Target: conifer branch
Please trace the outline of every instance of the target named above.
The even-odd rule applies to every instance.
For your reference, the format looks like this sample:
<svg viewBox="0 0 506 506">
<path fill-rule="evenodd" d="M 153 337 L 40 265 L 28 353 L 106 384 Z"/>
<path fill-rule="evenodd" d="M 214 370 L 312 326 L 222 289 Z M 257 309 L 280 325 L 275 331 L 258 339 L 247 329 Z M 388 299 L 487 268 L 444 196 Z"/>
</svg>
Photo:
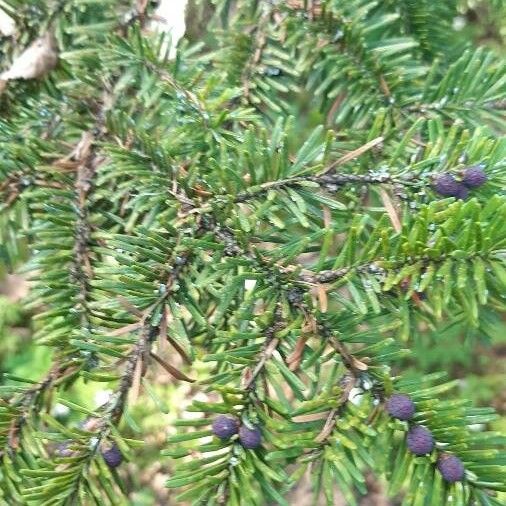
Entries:
<svg viewBox="0 0 506 506">
<path fill-rule="evenodd" d="M 39 400 L 49 388 L 65 377 L 74 374 L 76 368 L 69 363 L 62 365 L 58 362 L 56 362 L 46 376 L 35 386 L 29 388 L 18 397 L 15 397 L 10 403 L 13 408 L 20 408 L 13 417 L 8 430 L 7 439 L 7 451 L 12 454 L 18 450 L 20 445 L 20 435 L 22 430 L 28 419 L 32 414 Z M 0 455 L 2 455 L 4 450 L 1 450 Z"/>
<path fill-rule="evenodd" d="M 269 190 L 273 190 L 300 186 L 304 186 L 306 182 L 314 183 L 329 191 L 333 192 L 346 185 L 377 185 L 388 184 L 406 187 L 411 187 L 418 182 L 411 175 L 399 176 L 382 172 L 371 172 L 367 174 L 348 174 L 344 173 L 326 174 L 340 163 L 339 160 L 332 164 L 320 175 L 297 176 L 277 181 L 270 181 L 248 189 L 231 198 L 219 195 L 209 198 L 205 205 L 200 207 L 192 206 L 189 210 L 182 213 L 181 217 L 186 217 L 192 214 L 203 214 L 211 212 L 215 208 L 224 207 L 231 203 L 235 204 L 247 202 L 266 194 Z M 431 181 L 421 179 L 422 184 L 428 185 Z"/>
<path fill-rule="evenodd" d="M 165 302 L 172 294 L 173 285 L 179 280 L 189 260 L 191 253 L 188 251 L 177 256 L 178 260 L 171 269 L 164 283 L 164 292 L 159 298 L 154 308 L 146 312 L 143 325 L 139 332 L 139 336 L 134 347 L 128 356 L 124 372 L 121 378 L 117 393 L 110 405 L 107 407 L 108 417 L 113 424 L 118 424 L 122 416 L 128 396 L 128 394 L 133 384 L 137 368 L 141 366 L 141 373 L 142 377 L 146 373 L 149 360 L 152 343 L 160 331 L 160 324 L 153 325 L 151 321 L 153 315 L 152 311 Z"/>
<path fill-rule="evenodd" d="M 241 80 L 242 81 L 244 98 L 249 101 L 250 97 L 250 90 L 252 74 L 255 72 L 255 69 L 262 59 L 262 54 L 267 42 L 267 34 L 264 32 L 268 25 L 271 14 L 271 12 L 268 7 L 264 5 L 264 11 L 261 16 L 258 23 L 253 28 L 251 57 L 244 67 Z"/>
<path fill-rule="evenodd" d="M 253 388 L 258 377 L 265 367 L 268 360 L 269 360 L 279 344 L 280 340 L 275 334 L 284 327 L 284 323 L 279 303 L 274 314 L 274 321 L 272 325 L 268 327 L 264 333 L 265 335 L 265 339 L 259 359 L 253 371 L 247 370 L 244 376 L 243 387 L 246 390 Z"/>
<path fill-rule="evenodd" d="M 302 301 L 302 294 L 294 294 L 290 284 L 293 280 L 292 274 L 295 268 L 283 268 L 269 262 L 251 246 L 251 251 L 247 251 L 240 247 L 238 242 L 231 231 L 214 223 L 213 228 L 216 237 L 224 243 L 226 254 L 232 256 L 239 256 L 251 260 L 254 264 L 265 272 L 266 276 L 274 278 L 281 291 L 291 303 L 292 307 L 302 313 L 304 321 L 311 321 L 313 329 L 319 329 L 325 339 L 329 339 L 337 353 L 341 356 L 343 363 L 350 373 L 356 376 L 358 371 L 357 362 L 352 356 L 344 344 L 339 342 L 336 338 L 330 338 L 328 330 L 312 315 L 310 309 Z M 252 385 L 268 359 L 272 354 L 279 342 L 273 335 L 283 327 L 279 306 L 275 314 L 274 323 L 265 333 L 266 337 L 260 358 L 254 371 L 246 380 L 246 387 Z M 301 278 L 306 282 L 312 278 Z M 334 275 L 338 273 L 330 271 Z M 344 275 L 342 270 L 340 274 Z"/>
<path fill-rule="evenodd" d="M 89 281 L 93 276 L 93 272 L 89 252 L 91 236 L 91 227 L 89 222 L 88 197 L 93 185 L 93 178 L 98 160 L 95 151 L 93 134 L 85 131 L 74 153 L 78 163 L 76 174 L 75 188 L 76 194 L 76 207 L 77 217 L 75 227 L 74 259 L 71 271 L 71 277 L 79 286 L 79 299 L 82 328 L 89 331 L 91 327 L 88 304 Z"/>
<path fill-rule="evenodd" d="M 391 270 L 395 271 L 407 266 L 422 263 L 422 268 L 426 268 L 430 265 L 437 265 L 442 263 L 446 260 L 451 260 L 460 261 L 464 260 L 469 261 L 476 258 L 487 259 L 487 256 L 479 252 L 472 252 L 462 257 L 456 258 L 450 254 L 444 253 L 437 256 L 414 256 L 407 260 L 386 259 L 383 257 L 378 257 L 377 259 L 367 263 L 334 270 L 326 270 L 312 274 L 305 272 L 300 274 L 299 278 L 302 282 L 314 284 L 323 283 L 330 283 L 343 278 L 353 273 L 364 274 L 370 273 L 375 274 L 385 274 L 386 270 Z M 304 267 L 291 266 L 286 268 L 290 271 L 302 269 Z"/>
<path fill-rule="evenodd" d="M 338 401 L 338 407 L 333 408 L 328 415 L 323 428 L 322 429 L 315 439 L 315 442 L 322 444 L 327 444 L 327 440 L 334 430 L 338 418 L 343 411 L 349 399 L 350 394 L 355 384 L 355 377 L 346 375 L 342 377 L 342 381 L 345 385 Z"/>
</svg>

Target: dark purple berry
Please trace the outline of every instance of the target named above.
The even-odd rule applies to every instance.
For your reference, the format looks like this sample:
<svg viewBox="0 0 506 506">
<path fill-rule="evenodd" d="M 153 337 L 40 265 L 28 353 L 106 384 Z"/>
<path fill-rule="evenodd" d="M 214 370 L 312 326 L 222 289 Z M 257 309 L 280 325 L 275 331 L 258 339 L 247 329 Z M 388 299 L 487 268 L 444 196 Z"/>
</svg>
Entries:
<svg viewBox="0 0 506 506">
<path fill-rule="evenodd" d="M 394 418 L 401 420 L 408 420 L 412 418 L 415 412 L 415 406 L 413 402 L 409 396 L 402 394 L 393 394 L 388 400 L 386 406 L 388 413 Z"/>
<path fill-rule="evenodd" d="M 463 480 L 465 473 L 465 469 L 463 464 L 461 460 L 457 457 L 450 454 L 444 453 L 439 456 L 437 463 L 437 467 L 441 474 L 443 478 L 446 482 L 452 483 Z"/>
<path fill-rule="evenodd" d="M 409 449 L 413 454 L 418 455 L 424 455 L 432 452 L 434 445 L 434 438 L 429 430 L 422 426 L 413 426 L 409 431 L 407 435 L 407 445 Z"/>
<path fill-rule="evenodd" d="M 102 455 L 108 467 L 112 469 L 118 467 L 122 463 L 123 457 L 119 449 L 115 443 L 108 449 L 102 451 Z"/>
<path fill-rule="evenodd" d="M 454 196 L 458 199 L 464 200 L 468 197 L 469 191 L 467 187 L 462 184 L 460 184 L 460 187 L 457 195 Z"/>
<path fill-rule="evenodd" d="M 261 444 L 261 434 L 260 429 L 256 426 L 250 429 L 250 428 L 244 425 L 239 429 L 239 439 L 243 447 L 249 449 L 253 449 L 258 448 Z"/>
<path fill-rule="evenodd" d="M 463 184 L 470 188 L 476 188 L 484 184 L 487 180 L 487 176 L 483 169 L 480 165 L 477 165 L 464 169 L 462 179 Z"/>
<path fill-rule="evenodd" d="M 223 415 L 216 418 L 213 422 L 212 426 L 212 430 L 214 435 L 221 439 L 228 439 L 238 432 L 239 427 L 239 423 L 237 419 L 227 416 Z"/>
<path fill-rule="evenodd" d="M 450 196 L 457 197 L 461 191 L 463 185 L 456 180 L 454 176 L 448 173 L 445 173 L 438 176 L 435 181 L 433 186 L 436 192 L 443 196 Z"/>
</svg>

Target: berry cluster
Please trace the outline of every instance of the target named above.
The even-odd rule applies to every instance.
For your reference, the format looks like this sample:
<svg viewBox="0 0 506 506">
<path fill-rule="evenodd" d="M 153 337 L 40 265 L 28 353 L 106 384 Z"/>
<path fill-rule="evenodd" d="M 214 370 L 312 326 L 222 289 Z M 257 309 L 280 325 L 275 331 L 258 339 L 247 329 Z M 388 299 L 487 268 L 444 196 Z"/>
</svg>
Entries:
<svg viewBox="0 0 506 506">
<path fill-rule="evenodd" d="M 435 440 L 430 430 L 420 425 L 412 425 L 409 430 L 406 437 L 408 449 L 415 455 L 419 456 L 428 454 L 432 452 L 435 446 Z M 437 460 L 437 467 L 443 478 L 446 482 L 451 483 L 464 480 L 465 471 L 464 465 L 458 457 L 447 453 L 441 453 Z M 409 396 L 402 394 L 394 394 L 388 400 L 386 404 L 387 411 L 391 417 L 404 421 L 408 421 L 414 416 L 416 409 L 415 405 Z"/>
<path fill-rule="evenodd" d="M 249 427 L 245 425 L 241 425 L 237 419 L 229 416 L 222 415 L 213 420 L 212 429 L 214 435 L 223 440 L 227 440 L 238 433 L 239 435 L 239 440 L 242 446 L 247 449 L 255 449 L 261 446 L 261 432 L 258 426 Z"/>
<path fill-rule="evenodd" d="M 476 165 L 467 168 L 462 171 L 461 180 L 457 180 L 452 174 L 446 173 L 439 175 L 434 182 L 434 188 L 436 192 L 443 196 L 451 196 L 460 199 L 464 199 L 468 196 L 469 190 L 476 188 L 484 184 L 487 180 L 487 176 L 480 165 Z"/>
</svg>

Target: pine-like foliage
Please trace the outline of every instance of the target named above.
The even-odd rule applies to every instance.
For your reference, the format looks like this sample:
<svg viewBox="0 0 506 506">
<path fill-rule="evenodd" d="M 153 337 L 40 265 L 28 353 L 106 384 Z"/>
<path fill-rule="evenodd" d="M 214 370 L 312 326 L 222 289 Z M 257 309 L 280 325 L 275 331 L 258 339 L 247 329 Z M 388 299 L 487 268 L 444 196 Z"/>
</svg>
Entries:
<svg viewBox="0 0 506 506">
<path fill-rule="evenodd" d="M 416 0 L 215 0 L 192 5 L 192 13 L 212 13 L 197 44 L 182 42 L 174 61 L 165 57 L 166 38 L 149 33 L 153 2 L 118 0 L 2 0 L 0 5 L 15 20 L 21 36 L 1 39 L 2 70 L 39 35 L 54 33 L 60 62 L 45 78 L 10 81 L 0 97 L 0 260 L 3 270 L 19 269 L 31 278 L 31 291 L 25 308 L 34 314 L 35 340 L 53 352 L 52 368 L 37 382 L 5 377 L 0 404 L 0 504 L 13 505 L 130 504 L 118 470 L 102 454 L 115 444 L 126 460 L 134 460 L 139 447 L 138 424 L 131 412 L 139 395 L 156 398 L 152 370 L 168 372 L 177 382 L 191 382 L 194 399 L 173 426 L 160 459 L 176 463 L 167 487 L 177 488 L 180 504 L 289 505 L 288 492 L 307 475 L 314 498 L 333 504 L 336 489 L 354 506 L 365 491 L 369 473 L 387 481 L 390 493 L 407 506 L 499 506 L 506 490 L 506 437 L 486 430 L 495 416 L 493 409 L 472 407 L 439 372 L 412 380 L 401 368 L 419 337 L 450 325 L 472 338 L 488 335 L 491 323 L 505 310 L 506 268 L 506 142 L 505 137 L 506 65 L 492 50 L 476 46 L 452 25 L 464 2 Z M 433 186 L 440 175 L 451 172 L 459 182 L 467 166 L 482 166 L 488 181 L 461 199 L 438 195 Z M 248 449 L 243 439 L 218 440 L 210 427 L 219 414 L 234 416 L 244 429 L 260 428 L 261 446 Z M 108 385 L 114 392 L 99 408 L 72 400 L 72 387 L 82 383 Z M 429 455 L 416 456 L 407 448 L 406 433 L 414 423 L 430 429 L 436 445 Z M 396 391 L 410 396 L 417 411 L 409 422 L 392 419 L 384 403 Z M 466 468 L 463 480 L 447 484 L 435 463 L 444 452 L 457 456 Z M 57 403 L 67 406 L 80 423 L 61 423 L 50 409 Z"/>
</svg>

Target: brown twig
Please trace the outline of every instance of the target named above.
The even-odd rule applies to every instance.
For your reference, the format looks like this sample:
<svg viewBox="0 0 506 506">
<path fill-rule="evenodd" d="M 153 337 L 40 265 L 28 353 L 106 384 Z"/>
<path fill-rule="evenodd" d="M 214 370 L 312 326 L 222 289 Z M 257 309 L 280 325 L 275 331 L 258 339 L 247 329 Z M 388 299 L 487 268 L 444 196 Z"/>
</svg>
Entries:
<svg viewBox="0 0 506 506">
<path fill-rule="evenodd" d="M 247 390 L 251 389 L 255 383 L 256 379 L 263 370 L 268 360 L 269 360 L 279 344 L 280 340 L 279 338 L 275 337 L 276 333 L 284 327 L 284 321 L 281 312 L 281 308 L 278 304 L 274 316 L 274 322 L 265 332 L 265 336 L 266 338 L 261 352 L 258 363 L 252 371 L 245 375 L 243 383 L 243 388 Z"/>
<path fill-rule="evenodd" d="M 342 378 L 341 382 L 344 386 L 340 396 L 338 406 L 332 409 L 328 414 L 324 426 L 320 432 L 315 438 L 315 442 L 321 444 L 325 443 L 333 431 L 336 425 L 338 416 L 341 415 L 349 399 L 350 394 L 355 385 L 356 379 L 355 375 L 347 373 Z"/>
</svg>

